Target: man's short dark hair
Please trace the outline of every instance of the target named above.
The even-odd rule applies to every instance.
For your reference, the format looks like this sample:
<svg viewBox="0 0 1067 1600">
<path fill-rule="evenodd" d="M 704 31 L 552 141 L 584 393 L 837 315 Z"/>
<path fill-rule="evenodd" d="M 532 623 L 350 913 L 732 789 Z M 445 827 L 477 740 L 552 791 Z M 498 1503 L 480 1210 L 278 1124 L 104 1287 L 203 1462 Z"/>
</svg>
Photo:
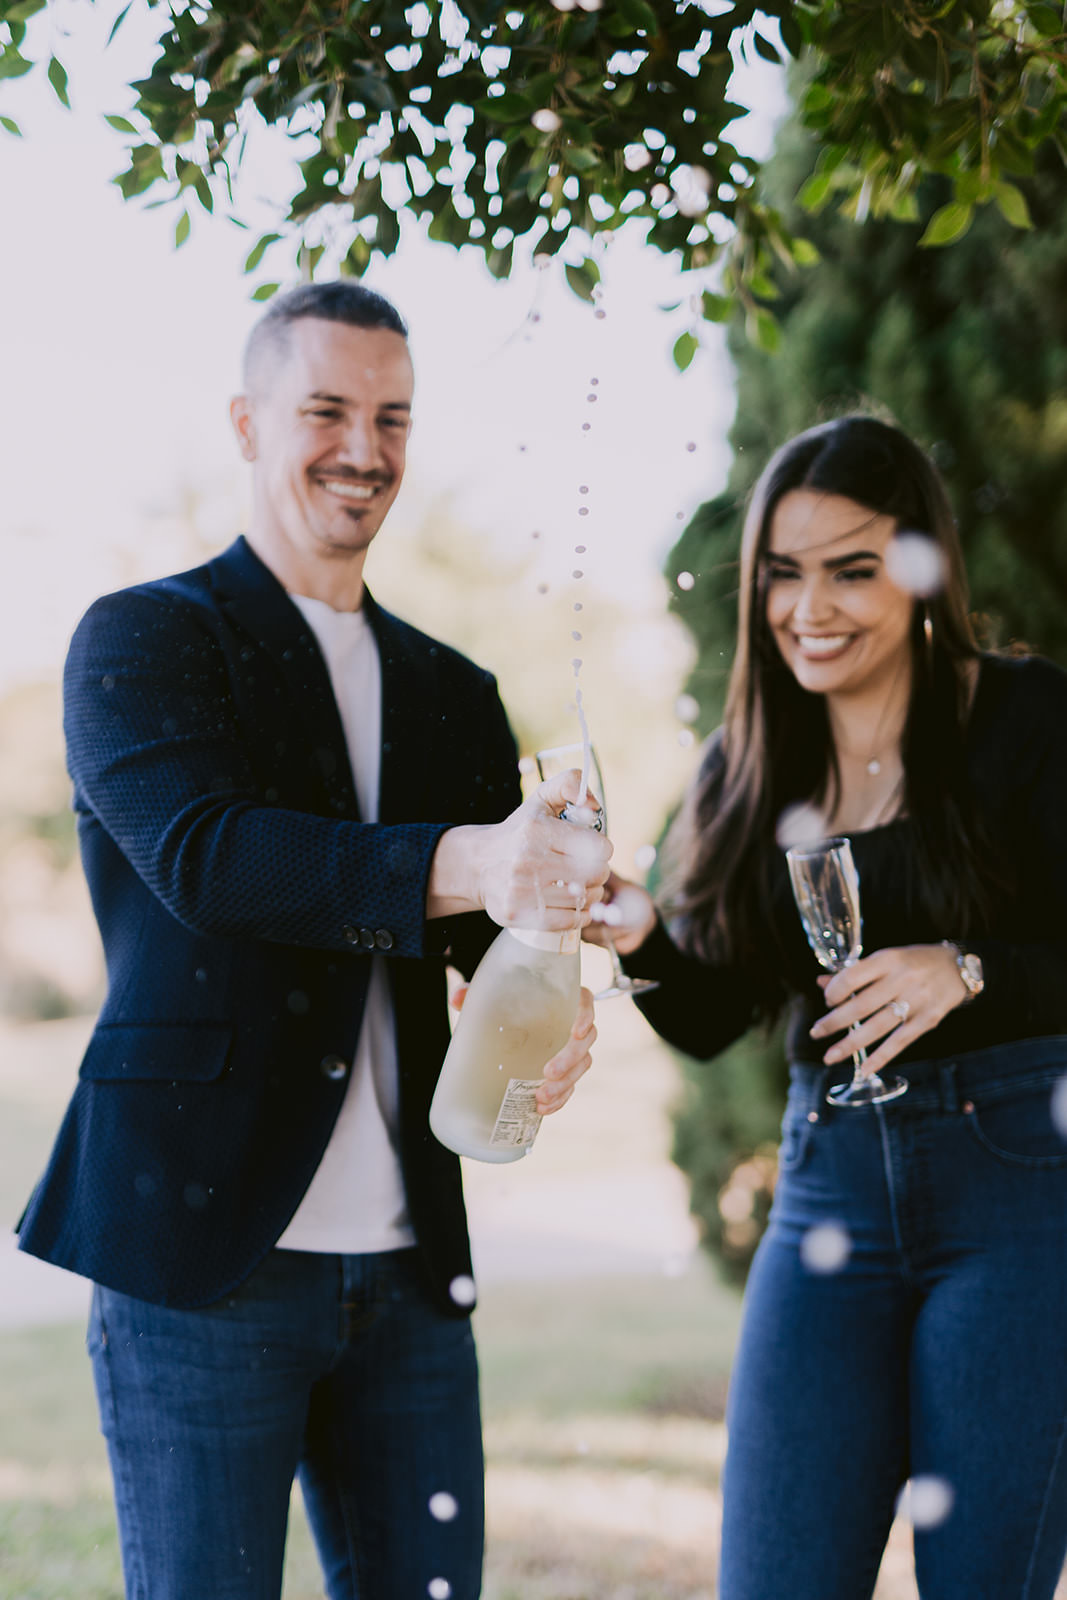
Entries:
<svg viewBox="0 0 1067 1600">
<path fill-rule="evenodd" d="M 396 308 L 383 296 L 358 283 L 341 280 L 328 282 L 304 284 L 275 296 L 264 315 L 255 323 L 246 342 L 243 360 L 243 379 L 246 392 L 251 389 L 257 371 L 271 355 L 281 354 L 287 346 L 289 330 L 294 322 L 307 318 L 343 323 L 356 328 L 389 330 L 407 339 L 408 328 Z"/>
</svg>

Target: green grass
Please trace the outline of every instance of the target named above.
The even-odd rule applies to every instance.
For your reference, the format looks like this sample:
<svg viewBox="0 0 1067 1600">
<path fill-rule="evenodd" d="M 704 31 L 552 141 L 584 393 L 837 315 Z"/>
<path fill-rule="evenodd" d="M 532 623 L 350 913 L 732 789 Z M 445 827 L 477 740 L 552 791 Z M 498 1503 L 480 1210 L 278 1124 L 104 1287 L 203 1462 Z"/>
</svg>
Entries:
<svg viewBox="0 0 1067 1600">
<path fill-rule="evenodd" d="M 730 1357 L 738 1303 L 701 1265 L 682 1277 L 489 1286 L 477 1313 L 490 1478 L 490 1537 L 486 1600 L 603 1600 L 616 1593 L 630 1600 L 688 1600 L 706 1591 L 663 1568 L 664 1552 L 626 1532 L 581 1534 L 564 1528 L 557 1539 L 544 1514 L 526 1517 L 529 1496 L 563 1495 L 572 1511 L 576 1497 L 601 1495 L 632 1480 L 678 1482 L 715 1476 L 700 1442 L 714 1424 L 693 1422 L 680 1440 L 663 1415 L 674 1392 L 718 1392 Z M 60 1326 L 0 1334 L 0 1600 L 121 1600 L 119 1561 L 103 1442 L 100 1438 L 82 1328 Z M 317 1600 L 322 1594 L 317 1562 L 297 1494 L 294 1498 L 284 1600 Z M 493 1530 L 493 1503 L 499 1503 L 499 1530 Z M 633 1586 L 646 1568 L 646 1586 Z"/>
</svg>

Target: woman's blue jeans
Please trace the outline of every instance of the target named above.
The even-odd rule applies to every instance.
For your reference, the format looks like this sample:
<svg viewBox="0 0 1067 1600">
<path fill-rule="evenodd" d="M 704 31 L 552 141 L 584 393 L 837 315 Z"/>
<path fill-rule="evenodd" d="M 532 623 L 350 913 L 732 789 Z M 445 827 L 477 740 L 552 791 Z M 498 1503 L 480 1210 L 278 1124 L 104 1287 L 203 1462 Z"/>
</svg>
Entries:
<svg viewBox="0 0 1067 1600">
<path fill-rule="evenodd" d="M 729 1401 L 720 1600 L 869 1600 L 901 1487 L 909 1477 L 938 1479 L 933 1496 L 951 1509 L 915 1534 L 916 1573 L 922 1600 L 1051 1600 L 1067 1549 L 1067 1127 L 1055 1087 L 1067 1076 L 1067 1037 L 1034 1040 L 906 1067 L 911 1087 L 898 1101 L 860 1109 L 833 1109 L 823 1100 L 829 1073 L 794 1066 L 771 1221 L 753 1264 Z"/>
<path fill-rule="evenodd" d="M 169 1310 L 97 1287 L 88 1338 L 114 1481 L 128 1600 L 277 1600 L 281 1589 L 287 1514 L 294 1473 L 298 1474 L 332 1600 L 402 1600 L 434 1593 L 475 1600 L 480 1591 L 483 1538 L 483 1473 L 476 1359 L 470 1323 L 443 1315 L 429 1298 L 416 1250 L 345 1256 L 277 1251 L 227 1298 L 202 1310 Z"/>
</svg>

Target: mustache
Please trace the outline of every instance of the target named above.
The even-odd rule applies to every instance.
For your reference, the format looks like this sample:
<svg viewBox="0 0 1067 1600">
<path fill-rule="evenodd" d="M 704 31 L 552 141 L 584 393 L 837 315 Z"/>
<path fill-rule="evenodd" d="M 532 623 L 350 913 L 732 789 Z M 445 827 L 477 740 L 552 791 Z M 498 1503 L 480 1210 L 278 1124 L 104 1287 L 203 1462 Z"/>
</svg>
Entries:
<svg viewBox="0 0 1067 1600">
<path fill-rule="evenodd" d="M 364 473 L 357 472 L 350 469 L 336 468 L 311 473 L 315 479 L 330 479 L 369 487 L 388 486 L 394 481 L 394 475 L 380 471 Z"/>
</svg>

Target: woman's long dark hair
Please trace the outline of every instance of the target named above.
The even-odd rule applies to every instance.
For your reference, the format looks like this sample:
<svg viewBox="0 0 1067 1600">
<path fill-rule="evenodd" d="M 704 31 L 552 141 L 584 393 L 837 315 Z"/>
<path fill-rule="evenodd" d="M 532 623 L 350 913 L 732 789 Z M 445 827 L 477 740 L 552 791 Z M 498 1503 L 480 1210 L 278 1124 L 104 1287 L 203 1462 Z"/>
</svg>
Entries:
<svg viewBox="0 0 1067 1600">
<path fill-rule="evenodd" d="M 802 689 L 782 659 L 766 619 L 765 556 L 775 509 L 789 491 L 807 489 L 844 497 L 896 520 L 897 528 L 926 534 L 940 546 L 946 571 L 943 586 L 927 603 L 915 602 L 911 626 L 912 680 L 902 746 L 905 779 L 902 806 L 912 820 L 909 879 L 925 912 L 948 935 L 964 938 L 980 919 L 987 900 L 977 865 L 980 841 L 967 787 L 963 742 L 969 691 L 967 665 L 979 654 L 967 613 L 967 586 L 957 530 L 940 476 L 922 450 L 896 428 L 868 416 L 850 415 L 810 429 L 784 445 L 769 462 L 753 490 L 742 536 L 738 639 L 722 728 L 709 744 L 702 766 L 672 829 L 668 852 L 668 904 L 687 946 L 709 959 L 732 961 L 758 972 L 766 969 L 771 920 L 770 871 L 777 822 L 789 806 L 836 792 L 839 775 L 825 697 Z"/>
</svg>

